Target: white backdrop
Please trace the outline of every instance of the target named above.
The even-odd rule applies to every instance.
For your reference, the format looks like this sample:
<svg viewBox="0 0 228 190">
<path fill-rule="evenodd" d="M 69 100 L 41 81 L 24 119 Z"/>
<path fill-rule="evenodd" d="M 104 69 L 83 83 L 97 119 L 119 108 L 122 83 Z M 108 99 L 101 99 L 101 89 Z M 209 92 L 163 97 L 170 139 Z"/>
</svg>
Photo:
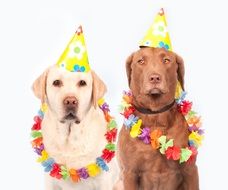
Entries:
<svg viewBox="0 0 228 190">
<path fill-rule="evenodd" d="M 121 119 L 117 112 L 117 106 L 120 101 L 122 90 L 127 89 L 127 83 L 124 64 L 128 55 L 137 48 L 138 43 L 152 22 L 155 15 L 162 5 L 165 8 L 173 49 L 184 58 L 186 69 L 186 88 L 189 93 L 188 97 L 194 101 L 194 107 L 203 117 L 203 122 L 206 133 L 202 148 L 199 149 L 198 163 L 200 179 L 200 186 L 203 190 L 227 188 L 227 173 L 228 169 L 227 158 L 227 137 L 228 133 L 227 116 L 227 103 L 228 91 L 227 87 L 228 41 L 227 35 L 228 31 L 227 22 L 228 14 L 226 1 L 218 0 L 205 1 L 161 0 L 115 0 L 111 1 L 103 0 L 61 0 L 41 0 L 37 1 L 31 0 L 10 0 L 6 1 L 0 0 L 0 55 L 1 61 L 0 78 L 1 90 L 0 97 L 1 115 L 0 158 L 1 168 L 0 189 L 13 190 L 17 189 L 30 190 L 43 190 L 43 170 L 39 164 L 35 162 L 36 157 L 30 145 L 30 129 L 33 122 L 32 118 L 36 113 L 39 106 L 39 101 L 33 95 L 30 87 L 37 76 L 48 66 L 55 63 L 77 27 L 82 24 L 84 29 L 91 67 L 101 76 L 108 86 L 107 99 L 120 124 Z"/>
</svg>

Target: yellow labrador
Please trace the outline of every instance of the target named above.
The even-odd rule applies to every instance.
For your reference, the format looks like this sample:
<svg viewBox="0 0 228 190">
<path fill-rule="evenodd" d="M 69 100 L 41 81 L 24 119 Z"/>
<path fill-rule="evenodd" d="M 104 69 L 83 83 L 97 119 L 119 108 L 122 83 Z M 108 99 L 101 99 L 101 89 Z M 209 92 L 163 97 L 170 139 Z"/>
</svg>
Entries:
<svg viewBox="0 0 228 190">
<path fill-rule="evenodd" d="M 105 136 L 107 123 L 106 122 L 102 112 L 99 108 L 97 110 L 97 100 L 102 97 L 106 91 L 106 87 L 102 80 L 92 71 L 85 73 L 67 71 L 60 68 L 55 65 L 49 68 L 34 82 L 33 87 L 34 94 L 43 102 L 48 103 L 48 109 L 43 119 L 42 124 L 43 141 L 46 149 L 49 154 L 57 163 L 66 164 L 67 167 L 72 168 L 80 168 L 94 162 L 96 158 L 102 154 L 102 151 L 106 144 Z M 117 170 L 114 159 L 109 165 L 110 170 L 107 172 L 103 172 L 96 177 L 83 180 L 77 184 L 70 181 L 57 180 L 48 175 L 46 177 L 45 190 L 52 190 L 111 190 L 114 182 Z"/>
</svg>

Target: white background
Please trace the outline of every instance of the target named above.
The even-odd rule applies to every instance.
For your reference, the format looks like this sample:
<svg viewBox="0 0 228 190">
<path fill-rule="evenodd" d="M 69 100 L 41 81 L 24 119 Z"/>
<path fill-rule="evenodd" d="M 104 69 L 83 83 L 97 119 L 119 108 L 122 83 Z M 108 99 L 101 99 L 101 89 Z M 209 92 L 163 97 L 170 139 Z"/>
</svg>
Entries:
<svg viewBox="0 0 228 190">
<path fill-rule="evenodd" d="M 228 165 L 227 152 L 227 122 L 228 106 L 227 102 L 228 92 L 227 88 L 228 42 L 227 36 L 228 32 L 227 22 L 228 14 L 226 2 L 221 0 L 202 1 L 165 0 L 161 1 L 149 0 L 79 0 L 70 1 L 66 0 L 41 0 L 37 1 L 31 0 L 11 0 L 5 1 L 1 0 L 0 5 L 0 101 L 1 110 L 0 123 L 0 158 L 1 168 L 0 189 L 13 190 L 17 189 L 30 190 L 43 190 L 43 170 L 39 164 L 35 162 L 36 157 L 30 145 L 30 129 L 33 122 L 32 118 L 36 113 L 40 103 L 33 95 L 30 87 L 37 76 L 49 65 L 55 64 L 60 55 L 77 27 L 82 24 L 84 29 L 91 67 L 98 73 L 108 86 L 107 98 L 119 122 L 121 119 L 117 112 L 117 106 L 120 101 L 122 91 L 128 87 L 125 72 L 125 60 L 130 53 L 138 48 L 138 43 L 152 22 L 155 15 L 161 6 L 165 8 L 173 49 L 184 58 L 186 69 L 186 88 L 189 93 L 188 97 L 194 101 L 194 107 L 203 117 L 203 126 L 206 130 L 205 140 L 199 152 L 198 163 L 201 189 L 205 190 L 212 189 L 226 189 Z"/>
</svg>

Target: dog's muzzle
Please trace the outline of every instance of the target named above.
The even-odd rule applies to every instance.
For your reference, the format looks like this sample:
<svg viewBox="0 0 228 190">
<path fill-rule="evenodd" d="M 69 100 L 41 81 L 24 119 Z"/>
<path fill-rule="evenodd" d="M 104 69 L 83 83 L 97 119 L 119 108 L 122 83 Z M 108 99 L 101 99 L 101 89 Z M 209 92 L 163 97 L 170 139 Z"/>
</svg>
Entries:
<svg viewBox="0 0 228 190">
<path fill-rule="evenodd" d="M 80 121 L 77 116 L 76 114 L 78 106 L 78 100 L 73 96 L 69 96 L 67 97 L 63 100 L 63 104 L 65 111 L 65 115 L 62 121 L 65 122 L 63 121 L 70 120 L 74 120 L 76 124 L 77 123 L 80 123 Z"/>
</svg>

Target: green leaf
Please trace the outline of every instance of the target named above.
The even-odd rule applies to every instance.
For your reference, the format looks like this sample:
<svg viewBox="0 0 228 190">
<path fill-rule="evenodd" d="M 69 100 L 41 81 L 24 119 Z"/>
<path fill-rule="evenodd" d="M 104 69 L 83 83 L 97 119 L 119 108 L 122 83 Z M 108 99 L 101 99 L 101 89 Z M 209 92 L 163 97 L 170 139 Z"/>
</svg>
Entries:
<svg viewBox="0 0 228 190">
<path fill-rule="evenodd" d="M 69 178 L 70 175 L 68 171 L 67 170 L 66 166 L 61 166 L 61 170 L 60 174 L 61 174 L 63 179 L 65 180 Z"/>
<path fill-rule="evenodd" d="M 190 118 L 196 115 L 197 113 L 194 111 L 189 111 L 187 115 L 187 118 Z"/>
<path fill-rule="evenodd" d="M 108 126 L 107 126 L 110 130 L 117 127 L 117 124 L 115 120 L 111 120 L 108 124 Z"/>
<path fill-rule="evenodd" d="M 166 139 L 167 141 L 166 136 L 162 135 L 164 136 L 162 136 L 158 139 L 160 144 L 160 148 L 161 146 L 160 150 L 161 154 L 165 154 L 165 152 L 168 148 L 173 146 L 173 139 L 171 139 L 167 142 L 166 143 Z"/>
<path fill-rule="evenodd" d="M 110 144 L 107 144 L 105 148 L 111 151 L 115 151 L 116 149 L 116 145 L 112 143 L 108 143 Z"/>
<path fill-rule="evenodd" d="M 35 138 L 42 137 L 42 133 L 39 131 L 32 131 L 31 134 L 32 137 Z"/>
<path fill-rule="evenodd" d="M 192 154 L 192 151 L 187 148 L 182 148 L 181 151 L 181 155 L 179 163 L 180 162 L 181 163 L 185 162 L 189 159 Z"/>
</svg>

